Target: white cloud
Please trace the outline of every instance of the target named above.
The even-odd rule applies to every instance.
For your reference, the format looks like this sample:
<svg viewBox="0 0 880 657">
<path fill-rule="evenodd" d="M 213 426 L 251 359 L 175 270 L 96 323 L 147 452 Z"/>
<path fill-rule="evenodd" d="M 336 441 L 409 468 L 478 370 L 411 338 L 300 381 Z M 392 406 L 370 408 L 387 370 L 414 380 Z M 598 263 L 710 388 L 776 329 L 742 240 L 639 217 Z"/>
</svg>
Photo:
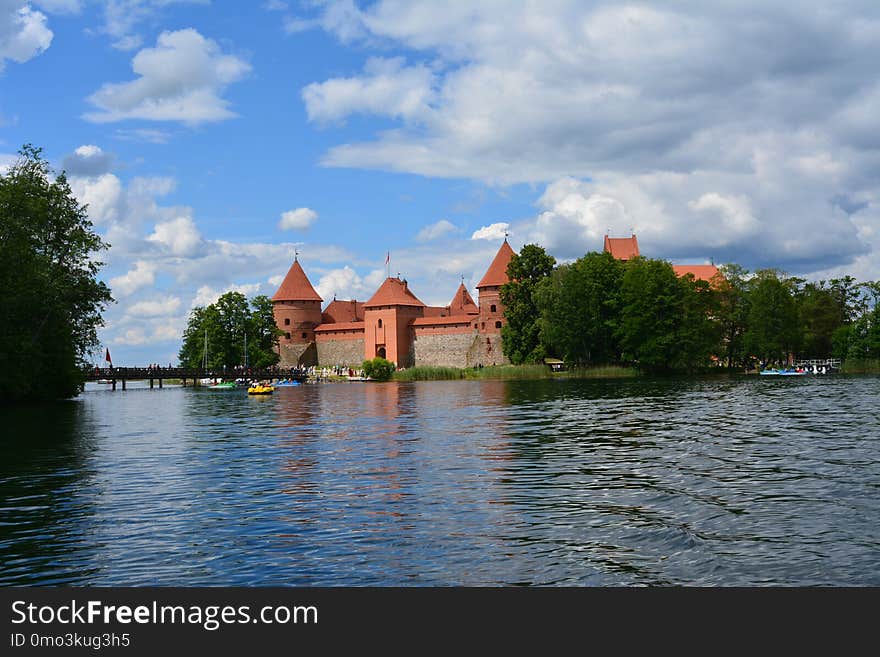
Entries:
<svg viewBox="0 0 880 657">
<path fill-rule="evenodd" d="M 425 242 L 435 240 L 458 231 L 458 227 L 446 219 L 442 219 L 437 222 L 424 227 L 415 238 L 419 242 Z"/>
<path fill-rule="evenodd" d="M 81 4 L 80 0 L 33 0 L 33 4 L 50 13 L 65 14 L 77 14 L 81 9 Z"/>
<path fill-rule="evenodd" d="M 484 226 L 479 229 L 472 234 L 470 240 L 498 240 L 504 238 L 509 228 L 509 223 L 504 222 L 500 222 Z"/>
<path fill-rule="evenodd" d="M 70 181 L 71 189 L 80 202 L 87 205 L 89 218 L 97 225 L 107 224 L 120 216 L 120 205 L 123 201 L 122 183 L 118 177 L 111 173 L 105 173 L 95 177 L 83 177 L 71 176 Z"/>
<path fill-rule="evenodd" d="M 116 49 L 125 51 L 137 48 L 142 42 L 142 37 L 134 31 L 140 23 L 153 19 L 166 7 L 176 4 L 208 4 L 210 0 L 104 0 L 102 4 L 104 22 L 99 31 L 111 36 L 114 40 L 111 45 Z"/>
<path fill-rule="evenodd" d="M 158 144 L 166 144 L 171 138 L 171 133 L 166 131 L 151 129 L 117 129 L 114 134 L 115 138 L 126 141 L 131 141 Z"/>
<path fill-rule="evenodd" d="M 364 301 L 375 292 L 385 277 L 384 271 L 380 269 L 371 270 L 366 276 L 362 277 L 352 268 L 347 265 L 341 268 L 331 270 L 323 274 L 314 286 L 319 295 L 327 302 L 331 301 L 334 297 L 345 300 L 353 299 Z"/>
<path fill-rule="evenodd" d="M 277 227 L 281 230 L 303 230 L 308 228 L 318 217 L 318 213 L 306 207 L 302 207 L 282 213 Z"/>
<path fill-rule="evenodd" d="M 873 63 L 880 60 L 880 7 L 852 1 L 821 5 L 797 3 L 664 3 L 648 0 L 635 4 L 592 2 L 438 4 L 424 0 L 379 0 L 360 9 L 351 2 L 318 6 L 299 23 L 319 27 L 371 54 L 406 51 L 408 59 L 378 60 L 398 72 L 401 79 L 385 85 L 381 71 L 367 67 L 310 84 L 302 92 L 311 120 L 340 122 L 360 112 L 386 118 L 372 136 L 330 147 L 322 159 L 323 165 L 397 171 L 435 177 L 476 179 L 494 184 L 541 183 L 552 187 L 565 179 L 587 187 L 569 192 L 567 201 L 545 202 L 540 215 L 516 227 L 575 258 L 610 229 L 620 235 L 635 227 L 647 252 L 665 257 L 731 260 L 807 273 L 877 255 L 865 232 L 866 199 L 874 198 L 880 165 L 880 88 Z"/>
<path fill-rule="evenodd" d="M 69 176 L 96 176 L 108 172 L 112 167 L 114 159 L 113 155 L 105 152 L 98 146 L 90 144 L 77 147 L 74 152 L 64 157 L 62 167 Z"/>
<path fill-rule="evenodd" d="M 180 309 L 181 305 L 181 301 L 179 297 L 173 296 L 167 296 L 151 300 L 140 301 L 133 304 L 128 308 L 127 315 L 134 317 L 163 317 L 172 315 Z"/>
<path fill-rule="evenodd" d="M 228 108 L 229 102 L 220 96 L 228 85 L 242 79 L 250 70 L 250 65 L 238 57 L 222 53 L 218 44 L 191 28 L 172 32 L 164 32 L 159 35 L 156 47 L 143 49 L 132 59 L 132 69 L 140 77 L 130 82 L 105 84 L 87 100 L 99 109 L 83 116 L 90 121 L 102 123 L 131 119 L 140 119 L 158 121 L 179 121 L 191 124 L 224 120 L 238 116 Z"/>
<path fill-rule="evenodd" d="M 364 76 L 358 77 L 330 79 L 322 83 L 313 83 L 304 88 L 302 94 L 310 121 L 338 121 L 351 114 L 360 112 L 394 117 L 411 118 L 424 114 L 428 109 L 432 94 L 433 74 L 426 66 L 405 67 L 403 58 L 388 59 L 374 58 L 367 61 Z"/>
<path fill-rule="evenodd" d="M 53 33 L 47 26 L 47 20 L 45 14 L 34 10 L 24 0 L 3 0 L 0 4 L 0 72 L 4 70 L 6 60 L 11 60 L 21 64 L 45 51 L 51 44 L 53 37 Z"/>
<path fill-rule="evenodd" d="M 203 307 L 214 303 L 224 294 L 231 291 L 238 292 L 248 297 L 252 296 L 261 292 L 263 286 L 259 283 L 251 284 L 232 284 L 219 289 L 204 285 L 198 288 L 196 294 L 191 303 L 191 307 L 201 306 Z"/>
<path fill-rule="evenodd" d="M 156 224 L 154 232 L 146 239 L 161 246 L 171 254 L 177 256 L 191 256 L 196 254 L 202 244 L 202 238 L 192 218 L 188 216 L 180 216 L 168 221 Z"/>
<path fill-rule="evenodd" d="M 139 260 L 134 263 L 134 268 L 123 275 L 110 279 L 109 283 L 115 297 L 126 297 L 143 288 L 155 284 L 156 263 Z"/>
</svg>

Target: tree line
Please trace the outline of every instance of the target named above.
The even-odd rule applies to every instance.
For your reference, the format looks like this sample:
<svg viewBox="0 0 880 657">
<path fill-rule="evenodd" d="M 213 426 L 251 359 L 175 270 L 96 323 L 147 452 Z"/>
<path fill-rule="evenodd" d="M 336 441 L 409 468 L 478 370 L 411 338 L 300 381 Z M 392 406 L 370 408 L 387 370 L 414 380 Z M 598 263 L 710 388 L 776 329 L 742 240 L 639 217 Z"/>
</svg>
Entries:
<svg viewBox="0 0 880 657">
<path fill-rule="evenodd" d="M 713 365 L 739 369 L 784 362 L 790 358 L 838 358 L 870 361 L 880 358 L 880 282 L 858 282 L 850 276 L 824 281 L 807 281 L 770 268 L 751 272 L 733 263 L 720 267 L 721 275 L 709 282 L 690 275 L 679 277 L 667 261 L 640 257 L 621 262 L 608 253 L 590 252 L 571 263 L 559 264 L 541 246 L 527 245 L 511 258 L 507 272 L 510 281 L 500 289 L 506 320 L 502 333 L 504 354 L 515 364 L 541 362 L 545 357 L 556 356 L 573 365 L 633 364 L 648 372 L 696 371 Z"/>
<path fill-rule="evenodd" d="M 0 351 L 0 402 L 73 397 L 78 393 L 83 383 L 90 353 L 98 345 L 97 330 L 103 323 L 101 313 L 112 300 L 110 289 L 96 277 L 102 265 L 96 256 L 109 247 L 93 229 L 85 206 L 77 201 L 63 172 L 56 176 L 38 148 L 26 144 L 19 152 L 19 158 L 0 178 Z"/>
<path fill-rule="evenodd" d="M 258 295 L 249 301 L 242 293 L 231 291 L 222 295 L 215 303 L 196 307 L 191 311 L 178 356 L 181 366 L 199 368 L 205 365 L 212 370 L 233 369 L 237 367 L 263 368 L 276 364 L 279 359 L 277 351 L 278 338 L 283 332 L 277 327 L 274 319 L 272 301 L 264 295 Z"/>
</svg>

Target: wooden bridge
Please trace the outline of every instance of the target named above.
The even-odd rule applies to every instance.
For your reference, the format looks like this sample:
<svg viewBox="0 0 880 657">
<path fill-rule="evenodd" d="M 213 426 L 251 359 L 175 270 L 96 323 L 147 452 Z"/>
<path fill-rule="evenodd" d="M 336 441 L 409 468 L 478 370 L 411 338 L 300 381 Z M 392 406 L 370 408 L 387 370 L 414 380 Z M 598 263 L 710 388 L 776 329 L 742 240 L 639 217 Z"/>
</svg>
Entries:
<svg viewBox="0 0 880 657">
<path fill-rule="evenodd" d="M 117 382 L 121 382 L 122 390 L 126 390 L 126 381 L 148 380 L 151 389 L 158 381 L 158 387 L 163 388 L 163 381 L 170 379 L 181 380 L 184 387 L 190 382 L 198 386 L 201 379 L 232 380 L 238 379 L 255 380 L 272 380 L 280 378 L 290 378 L 302 381 L 306 379 L 306 371 L 297 369 L 263 368 L 208 369 L 177 367 L 115 367 L 103 368 L 95 367 L 85 372 L 85 380 L 93 382 L 109 382 L 113 390 L 117 390 Z"/>
</svg>

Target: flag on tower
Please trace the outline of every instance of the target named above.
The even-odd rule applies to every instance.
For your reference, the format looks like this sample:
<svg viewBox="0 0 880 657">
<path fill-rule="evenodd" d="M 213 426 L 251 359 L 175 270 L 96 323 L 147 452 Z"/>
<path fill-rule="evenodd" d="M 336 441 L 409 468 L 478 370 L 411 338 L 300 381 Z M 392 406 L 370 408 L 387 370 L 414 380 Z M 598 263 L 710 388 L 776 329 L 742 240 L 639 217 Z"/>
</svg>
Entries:
<svg viewBox="0 0 880 657">
<path fill-rule="evenodd" d="M 386 259 L 385 264 L 388 265 L 390 261 L 390 251 L 386 253 Z"/>
<path fill-rule="evenodd" d="M 112 360 L 109 352 L 109 348 L 108 347 L 105 351 L 105 361 L 107 361 L 111 366 L 112 368 Z"/>
</svg>

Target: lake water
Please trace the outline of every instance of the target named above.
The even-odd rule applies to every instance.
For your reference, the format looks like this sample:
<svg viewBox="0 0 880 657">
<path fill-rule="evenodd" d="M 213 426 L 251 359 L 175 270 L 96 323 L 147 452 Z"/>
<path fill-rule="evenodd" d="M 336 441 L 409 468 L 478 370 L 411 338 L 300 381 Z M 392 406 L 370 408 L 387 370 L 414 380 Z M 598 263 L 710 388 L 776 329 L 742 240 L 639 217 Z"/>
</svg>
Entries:
<svg viewBox="0 0 880 657">
<path fill-rule="evenodd" d="M 109 390 L 91 384 L 77 400 L 55 406 L 0 409 L 0 584 L 139 585 L 880 585 L 880 377 L 742 378 L 322 384 L 279 389 L 273 397 L 249 398 L 244 392 L 185 388 Z"/>
</svg>

